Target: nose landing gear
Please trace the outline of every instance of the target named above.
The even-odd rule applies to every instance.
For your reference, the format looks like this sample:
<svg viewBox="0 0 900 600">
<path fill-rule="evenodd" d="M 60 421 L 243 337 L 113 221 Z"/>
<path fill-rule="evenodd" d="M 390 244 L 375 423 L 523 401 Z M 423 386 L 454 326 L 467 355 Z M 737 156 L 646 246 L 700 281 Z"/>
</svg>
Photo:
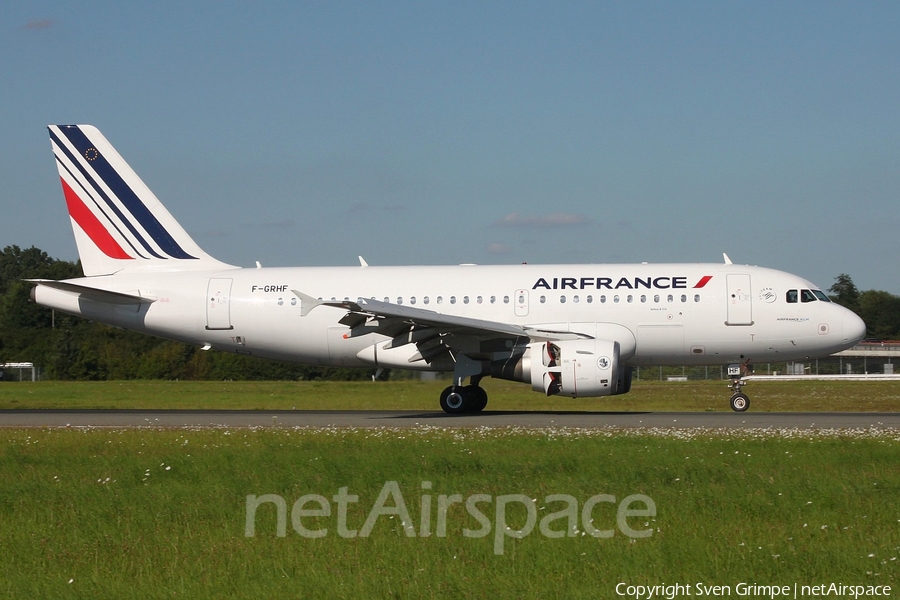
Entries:
<svg viewBox="0 0 900 600">
<path fill-rule="evenodd" d="M 733 391 L 730 401 L 730 405 L 733 411 L 738 412 L 745 412 L 750 407 L 750 400 L 748 396 L 741 391 L 746 382 L 743 377 L 749 369 L 748 365 L 734 364 L 730 364 L 727 370 L 730 381 L 729 388 Z"/>
</svg>

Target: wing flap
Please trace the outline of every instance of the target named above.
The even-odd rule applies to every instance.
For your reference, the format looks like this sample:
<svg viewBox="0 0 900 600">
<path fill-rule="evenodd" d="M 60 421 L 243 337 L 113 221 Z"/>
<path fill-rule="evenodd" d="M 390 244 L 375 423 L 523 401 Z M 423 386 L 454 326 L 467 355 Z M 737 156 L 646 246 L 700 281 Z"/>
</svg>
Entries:
<svg viewBox="0 0 900 600">
<path fill-rule="evenodd" d="M 588 335 L 568 331 L 544 329 L 513 324 L 445 314 L 425 309 L 388 303 L 372 299 L 361 298 L 356 301 L 323 301 L 296 290 L 291 290 L 301 301 L 301 315 L 305 316 L 312 310 L 322 305 L 349 311 L 339 322 L 352 327 L 351 336 L 378 333 L 393 338 L 391 346 L 418 342 L 438 335 L 449 334 L 477 337 L 481 339 L 507 339 L 528 338 L 534 340 L 546 340 L 591 339 Z"/>
</svg>

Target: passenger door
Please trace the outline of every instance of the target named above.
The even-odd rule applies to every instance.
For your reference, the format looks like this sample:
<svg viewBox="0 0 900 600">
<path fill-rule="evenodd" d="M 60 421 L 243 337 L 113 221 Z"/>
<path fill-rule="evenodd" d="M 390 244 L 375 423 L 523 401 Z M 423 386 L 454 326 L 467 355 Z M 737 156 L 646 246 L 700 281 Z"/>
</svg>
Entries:
<svg viewBox="0 0 900 600">
<path fill-rule="evenodd" d="M 752 315 L 752 306 L 750 288 L 750 274 L 730 274 L 726 276 L 727 286 L 727 316 L 726 325 L 733 326 L 747 326 L 753 324 Z"/>
<path fill-rule="evenodd" d="M 230 294 L 233 280 L 229 278 L 213 278 L 209 280 L 207 296 L 207 330 L 229 330 L 233 328 L 230 319 Z"/>
</svg>

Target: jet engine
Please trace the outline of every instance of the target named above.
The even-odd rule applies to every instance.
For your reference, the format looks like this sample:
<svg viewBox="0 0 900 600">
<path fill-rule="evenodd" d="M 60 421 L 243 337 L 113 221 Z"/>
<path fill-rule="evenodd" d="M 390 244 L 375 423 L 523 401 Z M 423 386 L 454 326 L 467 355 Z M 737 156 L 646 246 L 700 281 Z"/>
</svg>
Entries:
<svg viewBox="0 0 900 600">
<path fill-rule="evenodd" d="M 543 391 L 547 396 L 559 394 L 574 397 L 606 396 L 627 393 L 631 384 L 631 367 L 619 367 L 619 342 L 593 339 L 568 341 L 536 342 L 528 344 L 524 353 L 506 361 L 493 362 L 491 372 L 492 377 L 530 383 L 535 391 Z"/>
</svg>

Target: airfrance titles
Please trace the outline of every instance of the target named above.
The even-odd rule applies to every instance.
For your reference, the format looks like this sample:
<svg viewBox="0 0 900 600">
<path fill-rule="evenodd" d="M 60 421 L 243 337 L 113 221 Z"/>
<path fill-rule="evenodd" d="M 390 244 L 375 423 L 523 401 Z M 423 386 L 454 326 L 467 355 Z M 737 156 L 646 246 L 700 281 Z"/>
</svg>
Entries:
<svg viewBox="0 0 900 600">
<path fill-rule="evenodd" d="M 621 277 L 617 279 L 610 277 L 569 277 L 539 278 L 530 289 L 564 290 L 569 289 L 573 290 L 598 289 L 616 290 L 621 289 L 689 289 L 687 276 L 663 276 L 651 277 Z M 713 276 L 705 275 L 691 288 L 702 288 L 711 280 Z"/>
</svg>

